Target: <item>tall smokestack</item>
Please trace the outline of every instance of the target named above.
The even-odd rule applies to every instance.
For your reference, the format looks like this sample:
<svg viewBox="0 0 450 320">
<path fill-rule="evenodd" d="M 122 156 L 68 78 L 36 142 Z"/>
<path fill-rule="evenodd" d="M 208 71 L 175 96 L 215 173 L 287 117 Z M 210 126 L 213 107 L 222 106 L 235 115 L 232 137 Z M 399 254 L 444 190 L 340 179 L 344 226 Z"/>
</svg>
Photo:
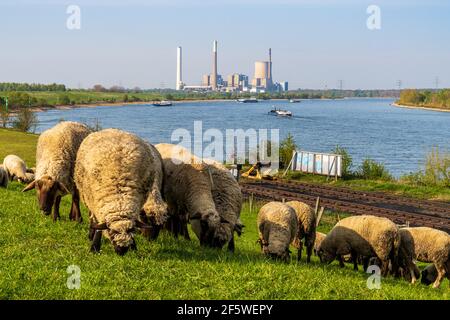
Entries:
<svg viewBox="0 0 450 320">
<path fill-rule="evenodd" d="M 270 47 L 269 50 L 269 67 L 268 74 L 269 86 L 271 86 L 273 82 L 272 81 L 272 52 Z"/>
<path fill-rule="evenodd" d="M 176 86 L 176 90 L 181 90 L 182 88 L 182 49 L 181 47 L 177 47 L 177 67 Z"/>
<path fill-rule="evenodd" d="M 217 88 L 217 42 L 218 41 L 214 40 L 213 45 L 213 68 L 211 78 L 211 85 L 213 90 L 216 90 Z"/>
</svg>

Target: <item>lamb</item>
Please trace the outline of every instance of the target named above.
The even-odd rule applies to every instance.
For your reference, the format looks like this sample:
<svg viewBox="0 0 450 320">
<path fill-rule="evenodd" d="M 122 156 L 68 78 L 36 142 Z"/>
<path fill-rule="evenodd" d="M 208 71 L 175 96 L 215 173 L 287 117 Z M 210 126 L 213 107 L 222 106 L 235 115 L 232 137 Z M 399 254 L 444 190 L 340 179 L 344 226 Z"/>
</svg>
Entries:
<svg viewBox="0 0 450 320">
<path fill-rule="evenodd" d="M 3 168 L 7 173 L 10 182 L 16 179 L 20 182 L 22 183 L 26 183 L 30 182 L 26 174 L 27 171 L 25 162 L 19 157 L 15 155 L 9 155 L 4 158 L 3 164 Z"/>
<path fill-rule="evenodd" d="M 179 234 L 190 240 L 187 228 L 188 219 L 192 222 L 196 220 L 200 226 L 197 235 L 200 241 L 201 245 L 211 246 L 214 242 L 216 231 L 220 224 L 220 217 L 215 205 L 212 193 L 212 179 L 210 167 L 204 163 L 192 163 L 192 155 L 185 149 L 179 146 L 164 144 L 159 144 L 155 146 L 162 156 L 164 168 L 164 196 L 168 206 L 170 217 L 166 226 L 175 234 L 176 238 Z M 181 151 L 185 156 L 179 155 Z"/>
<path fill-rule="evenodd" d="M 322 263 L 330 263 L 337 257 L 341 266 L 343 266 L 342 257 L 343 256 L 351 253 L 355 269 L 358 269 L 357 260 L 358 256 L 369 258 L 375 256 L 379 258 L 381 262 L 382 275 L 387 276 L 390 261 L 395 264 L 400 244 L 400 234 L 397 226 L 391 220 L 384 218 L 366 215 L 361 216 L 353 216 L 340 220 L 322 242 L 318 251 L 318 255 Z"/>
<path fill-rule="evenodd" d="M 259 210 L 257 220 L 257 225 L 259 233 L 259 240 L 263 254 L 276 259 L 280 259 L 288 262 L 290 254 L 289 247 L 293 241 L 297 233 L 298 223 L 296 214 L 293 208 L 283 203 L 277 202 L 270 202 L 266 204 Z"/>
<path fill-rule="evenodd" d="M 72 202 L 69 219 L 81 222 L 82 218 L 79 203 L 79 193 L 75 185 L 73 177 L 77 152 L 82 142 L 90 133 L 89 127 L 76 122 L 61 122 L 54 127 L 43 132 L 38 139 L 36 154 L 36 164 L 35 179 L 28 186 L 24 188 L 23 193 L 36 188 L 39 206 L 45 215 L 50 215 L 53 207 L 53 220 L 55 221 L 60 218 L 59 208 L 62 197 L 68 194 L 72 194 Z"/>
<path fill-rule="evenodd" d="M 290 201 L 286 203 L 286 204 L 292 207 L 296 214 L 298 222 L 298 229 L 296 237 L 293 244 L 298 250 L 298 254 L 297 258 L 299 262 L 301 260 L 302 250 L 303 246 L 302 239 L 304 239 L 304 244 L 307 250 L 307 263 L 309 263 L 313 249 L 316 236 L 316 215 L 313 209 L 308 205 L 304 203 L 297 201 Z"/>
<path fill-rule="evenodd" d="M 2 187 L 6 188 L 8 186 L 8 182 L 9 178 L 7 172 L 3 167 L 3 165 L 0 165 L 0 187 Z"/>
<path fill-rule="evenodd" d="M 91 252 L 100 252 L 102 234 L 109 238 L 117 254 L 124 255 L 129 249 L 136 250 L 134 235 L 137 228 L 147 228 L 149 227 L 138 219 L 144 205 L 148 198 L 154 184 L 155 178 L 159 174 L 158 160 L 148 143 L 135 135 L 116 129 L 107 129 L 90 134 L 81 144 L 78 151 L 75 168 L 75 182 L 83 202 L 89 210 L 90 226 L 89 236 L 92 241 Z"/>
<path fill-rule="evenodd" d="M 450 235 L 445 232 L 431 228 L 425 227 L 416 227 L 414 228 L 404 228 L 400 229 L 401 243 L 398 260 L 399 260 L 399 266 L 411 273 L 412 283 L 416 282 L 416 277 L 414 274 L 414 267 L 413 260 L 418 260 L 422 262 L 429 262 L 434 264 L 438 275 L 433 283 L 433 288 L 438 288 L 446 274 L 448 275 L 450 271 Z"/>
<path fill-rule="evenodd" d="M 157 149 L 153 145 L 149 144 L 149 146 L 155 160 L 155 164 L 156 171 L 151 190 L 141 212 L 141 220 L 152 228 L 148 229 L 144 229 L 142 234 L 150 240 L 155 240 L 158 236 L 161 229 L 168 220 L 168 207 L 161 194 L 164 176 L 164 170 L 161 156 Z"/>
</svg>

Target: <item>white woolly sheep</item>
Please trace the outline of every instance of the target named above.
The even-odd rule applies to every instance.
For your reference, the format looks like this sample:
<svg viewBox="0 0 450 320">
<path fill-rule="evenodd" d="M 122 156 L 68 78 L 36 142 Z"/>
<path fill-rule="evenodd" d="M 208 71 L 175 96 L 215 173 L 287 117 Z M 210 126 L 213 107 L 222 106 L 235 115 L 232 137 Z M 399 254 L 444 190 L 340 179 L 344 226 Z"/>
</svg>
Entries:
<svg viewBox="0 0 450 320">
<path fill-rule="evenodd" d="M 138 220 L 144 204 L 147 200 L 155 178 L 159 174 L 158 161 L 148 143 L 135 135 L 116 129 L 108 129 L 90 134 L 81 144 L 78 153 L 75 168 L 75 182 L 82 200 L 88 209 L 91 224 L 90 235 L 92 242 L 91 251 L 96 252 L 100 250 L 102 232 L 111 241 L 117 254 L 123 255 L 130 249 L 136 249 L 134 235 L 136 228 L 148 227 Z"/>
<path fill-rule="evenodd" d="M 342 257 L 351 253 L 355 269 L 357 269 L 357 260 L 358 256 L 369 258 L 375 256 L 380 259 L 382 266 L 382 275 L 387 276 L 390 260 L 394 263 L 397 256 L 400 244 L 400 236 L 398 228 L 390 219 L 366 215 L 356 216 L 348 217 L 339 221 L 322 242 L 318 251 L 318 255 L 322 263 L 331 263 L 336 257 L 340 261 L 340 265 L 343 266 Z"/>
<path fill-rule="evenodd" d="M 431 228 L 425 227 L 416 227 L 414 228 L 404 228 L 400 229 L 401 241 L 398 260 L 400 265 L 403 269 L 408 270 L 411 274 L 412 283 L 416 282 L 416 277 L 414 274 L 414 266 L 413 261 L 416 260 L 423 262 L 429 262 L 434 264 L 437 272 L 437 276 L 433 284 L 434 289 L 440 286 L 442 279 L 450 272 L 450 235 L 445 232 Z"/>
<path fill-rule="evenodd" d="M 4 187 L 5 188 L 7 187 L 9 178 L 7 172 L 3 167 L 3 165 L 0 165 L 0 187 Z"/>
<path fill-rule="evenodd" d="M 190 240 L 187 228 L 187 223 L 189 219 L 192 224 L 196 219 L 200 225 L 198 235 L 201 245 L 211 246 L 217 230 L 220 224 L 220 217 L 215 205 L 212 193 L 212 179 L 211 172 L 208 165 L 203 163 L 189 163 L 191 156 L 187 150 L 178 146 L 166 144 L 158 144 L 156 147 L 160 153 L 163 160 L 164 172 L 164 197 L 167 203 L 169 210 L 169 217 L 167 226 L 177 238 L 179 234 Z M 180 157 L 179 149 L 185 155 Z"/>
<path fill-rule="evenodd" d="M 299 201 L 290 201 L 286 203 L 286 204 L 292 207 L 296 213 L 298 224 L 298 229 L 296 237 L 293 242 L 293 246 L 298 249 L 298 255 L 297 260 L 300 261 L 301 260 L 302 250 L 303 245 L 302 241 L 304 238 L 304 244 L 307 250 L 307 262 L 309 264 L 312 253 L 316 236 L 316 215 L 313 209 L 307 204 L 303 203 Z"/>
<path fill-rule="evenodd" d="M 288 261 L 290 254 L 289 247 L 296 235 L 298 227 L 297 217 L 293 208 L 281 202 L 269 202 L 262 207 L 259 211 L 257 219 L 257 225 L 259 233 L 259 241 L 263 254 L 270 257 L 283 260 Z"/>
<path fill-rule="evenodd" d="M 36 190 L 39 206 L 45 215 L 50 215 L 53 207 L 53 220 L 55 221 L 60 218 L 59 209 L 61 198 L 68 194 L 72 194 L 72 204 L 69 216 L 70 220 L 82 221 L 81 213 L 79 205 L 79 194 L 74 182 L 73 176 L 77 152 L 82 141 L 91 133 L 87 126 L 76 122 L 60 122 L 59 124 L 45 131 L 39 136 L 36 153 L 36 170 L 34 176 L 34 180 L 22 191 Z M 32 173 L 27 174 L 32 177 Z"/>
<path fill-rule="evenodd" d="M 317 256 L 318 251 L 323 240 L 325 239 L 326 235 L 325 233 L 320 232 L 316 232 L 315 243 L 314 241 L 314 246 L 313 250 L 315 255 Z"/>
<path fill-rule="evenodd" d="M 25 162 L 19 157 L 15 155 L 9 155 L 4 158 L 3 165 L 4 170 L 8 173 L 9 181 L 12 181 L 16 179 L 20 182 L 23 183 L 29 183 L 28 178 L 26 174 L 27 171 Z"/>
</svg>

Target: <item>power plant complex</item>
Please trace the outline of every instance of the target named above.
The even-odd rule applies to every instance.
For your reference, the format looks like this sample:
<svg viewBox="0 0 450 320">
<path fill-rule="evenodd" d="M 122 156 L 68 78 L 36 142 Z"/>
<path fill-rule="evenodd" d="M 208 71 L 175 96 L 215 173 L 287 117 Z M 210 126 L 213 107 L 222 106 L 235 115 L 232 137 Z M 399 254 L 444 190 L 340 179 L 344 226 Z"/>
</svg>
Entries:
<svg viewBox="0 0 450 320">
<path fill-rule="evenodd" d="M 177 46 L 177 61 L 176 84 L 176 90 L 194 91 L 201 92 L 213 91 L 226 92 L 249 92 L 256 93 L 273 92 L 288 91 L 288 82 L 274 82 L 272 76 L 272 51 L 270 47 L 269 52 L 269 61 L 256 61 L 254 75 L 250 83 L 247 75 L 236 73 L 230 75 L 229 74 L 225 80 L 218 72 L 218 42 L 214 39 L 212 54 L 212 73 L 203 75 L 201 81 L 201 85 L 187 85 L 182 82 L 182 48 Z"/>
</svg>

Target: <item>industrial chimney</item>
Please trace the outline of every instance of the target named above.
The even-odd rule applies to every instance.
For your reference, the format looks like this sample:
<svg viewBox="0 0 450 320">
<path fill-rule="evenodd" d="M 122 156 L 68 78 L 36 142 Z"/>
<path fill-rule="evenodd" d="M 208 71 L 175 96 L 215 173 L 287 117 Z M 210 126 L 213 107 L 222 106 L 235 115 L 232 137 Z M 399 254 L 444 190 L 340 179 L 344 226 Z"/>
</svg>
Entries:
<svg viewBox="0 0 450 320">
<path fill-rule="evenodd" d="M 213 45 L 213 68 L 211 76 L 211 85 L 213 90 L 216 90 L 217 88 L 217 42 L 218 41 L 214 40 Z"/>
<path fill-rule="evenodd" d="M 176 90 L 181 90 L 182 88 L 182 49 L 181 47 L 177 47 L 177 67 L 176 86 Z"/>
</svg>

